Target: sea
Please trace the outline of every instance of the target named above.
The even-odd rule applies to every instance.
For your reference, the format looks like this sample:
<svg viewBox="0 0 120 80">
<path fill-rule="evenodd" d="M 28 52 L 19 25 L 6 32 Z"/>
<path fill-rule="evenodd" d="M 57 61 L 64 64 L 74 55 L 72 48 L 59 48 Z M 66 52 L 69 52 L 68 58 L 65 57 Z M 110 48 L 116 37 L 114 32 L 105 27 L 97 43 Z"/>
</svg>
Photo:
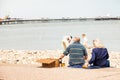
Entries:
<svg viewBox="0 0 120 80">
<path fill-rule="evenodd" d="M 18 24 L 14 24 L 0 25 L 0 49 L 7 49 L 24 50 L 63 50 L 62 41 L 63 37 L 67 35 L 78 36 L 81 38 L 81 43 L 82 41 L 82 35 L 84 32 L 87 36 L 88 40 L 88 44 L 91 45 L 92 45 L 92 41 L 97 38 L 99 38 L 105 46 L 109 51 L 120 51 L 120 20 L 111 20 L 95 21 L 89 20 L 87 21 L 74 21 L 56 22 L 46 22 L 32 23 Z"/>
</svg>

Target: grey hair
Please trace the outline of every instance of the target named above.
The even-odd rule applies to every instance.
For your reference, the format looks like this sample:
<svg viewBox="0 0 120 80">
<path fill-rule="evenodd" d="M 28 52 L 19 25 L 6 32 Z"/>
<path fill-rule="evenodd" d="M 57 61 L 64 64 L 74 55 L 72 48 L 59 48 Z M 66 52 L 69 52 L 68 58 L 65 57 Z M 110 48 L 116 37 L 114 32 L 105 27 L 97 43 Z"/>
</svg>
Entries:
<svg viewBox="0 0 120 80">
<path fill-rule="evenodd" d="M 105 47 L 99 39 L 95 39 L 94 41 L 93 39 L 93 44 L 95 48 L 104 48 Z"/>
</svg>

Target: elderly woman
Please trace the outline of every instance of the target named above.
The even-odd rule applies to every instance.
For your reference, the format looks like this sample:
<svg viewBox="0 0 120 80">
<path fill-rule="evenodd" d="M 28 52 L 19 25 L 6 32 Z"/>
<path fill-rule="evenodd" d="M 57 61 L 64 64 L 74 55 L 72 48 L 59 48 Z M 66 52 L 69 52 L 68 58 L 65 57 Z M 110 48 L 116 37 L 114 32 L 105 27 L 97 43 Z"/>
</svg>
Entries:
<svg viewBox="0 0 120 80">
<path fill-rule="evenodd" d="M 92 51 L 92 56 L 89 62 L 90 66 L 88 67 L 91 69 L 97 68 L 110 67 L 109 61 L 107 60 L 109 57 L 108 51 L 107 50 L 103 45 L 99 39 L 95 39 L 94 41 L 93 39 L 93 45 L 94 47 Z"/>
</svg>

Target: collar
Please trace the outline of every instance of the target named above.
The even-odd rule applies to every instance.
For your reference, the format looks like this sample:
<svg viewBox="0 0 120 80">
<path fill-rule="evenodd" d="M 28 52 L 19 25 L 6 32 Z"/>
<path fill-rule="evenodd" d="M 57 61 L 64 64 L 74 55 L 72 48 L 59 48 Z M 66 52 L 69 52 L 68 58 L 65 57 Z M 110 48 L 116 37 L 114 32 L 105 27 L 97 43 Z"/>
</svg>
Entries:
<svg viewBox="0 0 120 80">
<path fill-rule="evenodd" d="M 80 42 L 74 42 L 72 43 L 79 44 L 80 44 Z"/>
</svg>

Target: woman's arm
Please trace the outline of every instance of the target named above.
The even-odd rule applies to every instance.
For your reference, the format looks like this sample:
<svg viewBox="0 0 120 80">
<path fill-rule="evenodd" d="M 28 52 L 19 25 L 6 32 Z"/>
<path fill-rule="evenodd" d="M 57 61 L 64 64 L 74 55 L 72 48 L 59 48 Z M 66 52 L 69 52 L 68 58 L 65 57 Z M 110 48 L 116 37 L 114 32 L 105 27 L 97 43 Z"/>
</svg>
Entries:
<svg viewBox="0 0 120 80">
<path fill-rule="evenodd" d="M 92 56 L 89 62 L 89 64 L 90 64 L 94 63 L 95 59 L 95 53 L 93 48 L 92 52 Z"/>
<path fill-rule="evenodd" d="M 107 60 L 109 58 L 109 54 L 108 53 L 107 48 L 105 48 L 107 56 L 106 55 Z"/>
</svg>

